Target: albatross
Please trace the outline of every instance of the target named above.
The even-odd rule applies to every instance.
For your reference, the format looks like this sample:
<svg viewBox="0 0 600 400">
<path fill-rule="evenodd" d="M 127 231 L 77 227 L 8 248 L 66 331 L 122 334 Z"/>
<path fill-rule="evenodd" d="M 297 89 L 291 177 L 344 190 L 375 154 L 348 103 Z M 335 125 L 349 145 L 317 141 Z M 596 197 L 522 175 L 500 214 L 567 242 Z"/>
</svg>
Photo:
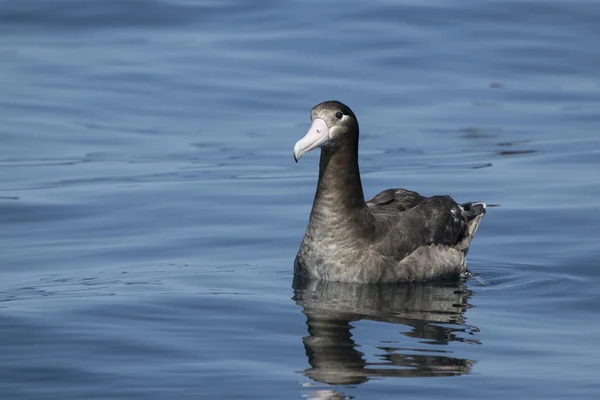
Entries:
<svg viewBox="0 0 600 400">
<path fill-rule="evenodd" d="M 355 283 L 371 283 L 425 281 L 468 275 L 466 256 L 473 238 L 486 211 L 486 204 L 482 202 L 458 203 L 447 195 L 426 197 L 414 191 L 398 188 L 384 190 L 369 200 L 365 200 L 362 187 L 358 160 L 359 126 L 357 118 L 349 107 L 338 101 L 327 101 L 314 106 L 311 111 L 311 126 L 307 134 L 294 145 L 294 158 L 296 162 L 306 153 L 316 148 L 321 148 L 317 188 L 307 228 L 294 262 L 295 275 L 302 278 Z"/>
</svg>

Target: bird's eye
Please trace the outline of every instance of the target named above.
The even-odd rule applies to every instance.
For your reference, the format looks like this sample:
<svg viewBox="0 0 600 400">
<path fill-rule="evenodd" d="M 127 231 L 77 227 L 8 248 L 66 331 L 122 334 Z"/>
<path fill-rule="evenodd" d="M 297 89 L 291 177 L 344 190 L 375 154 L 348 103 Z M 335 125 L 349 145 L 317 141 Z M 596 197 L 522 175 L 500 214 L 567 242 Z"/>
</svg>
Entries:
<svg viewBox="0 0 600 400">
<path fill-rule="evenodd" d="M 337 111 L 335 115 L 337 119 L 342 119 L 343 115 L 344 115 L 341 111 Z"/>
</svg>

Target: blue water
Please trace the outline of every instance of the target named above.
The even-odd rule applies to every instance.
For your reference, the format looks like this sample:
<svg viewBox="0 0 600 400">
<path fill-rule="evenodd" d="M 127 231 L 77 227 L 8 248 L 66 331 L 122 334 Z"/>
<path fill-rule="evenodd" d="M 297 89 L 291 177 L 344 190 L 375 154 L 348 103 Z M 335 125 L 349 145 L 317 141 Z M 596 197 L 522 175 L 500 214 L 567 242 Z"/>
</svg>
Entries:
<svg viewBox="0 0 600 400">
<path fill-rule="evenodd" d="M 0 390 L 5 399 L 187 399 L 209 398 L 288 399 L 505 398 L 594 399 L 600 394 L 599 304 L 600 256 L 600 3 L 595 0 L 453 0 L 348 2 L 344 1 L 164 0 L 21 0 L 0 2 Z M 316 183 L 318 151 L 293 163 L 292 146 L 308 130 L 310 107 L 333 98 L 351 105 L 361 124 L 361 170 L 367 196 L 389 187 L 406 187 L 428 195 L 449 193 L 459 201 L 485 200 L 491 205 L 469 253 L 469 267 L 490 284 L 477 282 L 373 286 L 333 284 L 293 285 L 292 262 L 307 223 Z"/>
</svg>

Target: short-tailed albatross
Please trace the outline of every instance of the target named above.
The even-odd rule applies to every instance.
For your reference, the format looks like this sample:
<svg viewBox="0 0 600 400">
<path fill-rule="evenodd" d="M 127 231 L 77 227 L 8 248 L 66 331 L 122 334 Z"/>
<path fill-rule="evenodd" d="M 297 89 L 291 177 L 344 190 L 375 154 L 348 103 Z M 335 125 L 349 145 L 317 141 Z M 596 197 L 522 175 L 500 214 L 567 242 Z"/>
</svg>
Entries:
<svg viewBox="0 0 600 400">
<path fill-rule="evenodd" d="M 472 240 L 486 211 L 486 206 L 483 202 L 458 204 L 449 196 L 425 197 L 416 192 L 403 189 L 386 189 L 366 202 L 363 193 L 358 162 L 359 125 L 356 116 L 349 107 L 337 101 L 326 101 L 314 107 L 311 112 L 312 124 L 307 134 L 294 145 L 294 157 L 296 162 L 306 153 L 316 148 L 321 147 L 318 183 L 308 226 L 295 260 L 294 266 L 296 275 L 304 278 L 346 282 L 365 283 L 421 281 L 467 275 L 466 255 Z"/>
</svg>

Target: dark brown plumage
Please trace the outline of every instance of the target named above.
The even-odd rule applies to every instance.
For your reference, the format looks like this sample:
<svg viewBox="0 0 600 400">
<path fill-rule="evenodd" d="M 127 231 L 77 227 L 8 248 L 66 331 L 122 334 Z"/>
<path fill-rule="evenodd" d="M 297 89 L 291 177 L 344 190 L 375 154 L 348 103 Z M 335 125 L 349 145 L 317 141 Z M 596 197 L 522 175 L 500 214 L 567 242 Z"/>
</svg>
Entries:
<svg viewBox="0 0 600 400">
<path fill-rule="evenodd" d="M 466 255 L 472 239 L 485 212 L 485 203 L 467 203 L 459 205 L 449 196 L 425 197 L 415 192 L 402 189 L 387 189 L 366 202 L 363 193 L 358 162 L 358 145 L 359 133 L 358 122 L 353 112 L 345 105 L 336 101 L 328 101 L 315 106 L 311 113 L 312 125 L 307 135 L 297 143 L 294 149 L 294 158 L 298 160 L 305 153 L 317 147 L 321 148 L 318 184 L 308 226 L 295 261 L 295 273 L 303 277 L 336 281 L 368 283 L 425 280 L 466 273 Z"/>
</svg>

